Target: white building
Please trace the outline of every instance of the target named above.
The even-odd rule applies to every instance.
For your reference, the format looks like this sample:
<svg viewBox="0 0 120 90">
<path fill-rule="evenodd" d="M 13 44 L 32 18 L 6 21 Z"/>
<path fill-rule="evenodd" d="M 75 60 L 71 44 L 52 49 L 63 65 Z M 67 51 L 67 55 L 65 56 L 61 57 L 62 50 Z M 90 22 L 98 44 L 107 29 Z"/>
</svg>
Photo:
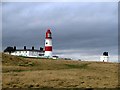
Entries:
<svg viewBox="0 0 120 90">
<path fill-rule="evenodd" d="M 17 50 L 11 53 L 11 55 L 21 56 L 30 57 L 39 57 L 44 55 L 44 52 L 42 52 L 39 50 L 29 50 L 31 49 L 21 50 L 23 49 L 20 50 L 21 49 Z"/>
<path fill-rule="evenodd" d="M 13 47 L 7 47 L 6 50 L 4 50 L 5 53 L 17 56 L 31 57 L 43 57 L 44 56 L 44 52 L 42 47 L 40 50 L 35 50 L 33 46 L 32 49 L 26 49 L 26 46 L 24 46 L 24 49 L 16 49 L 16 47 L 12 48 Z"/>
<path fill-rule="evenodd" d="M 108 56 L 100 56 L 100 61 L 104 62 L 108 62 L 109 58 Z"/>
<path fill-rule="evenodd" d="M 103 62 L 108 62 L 109 60 L 108 52 L 104 52 L 102 56 L 100 56 L 100 61 Z"/>
</svg>

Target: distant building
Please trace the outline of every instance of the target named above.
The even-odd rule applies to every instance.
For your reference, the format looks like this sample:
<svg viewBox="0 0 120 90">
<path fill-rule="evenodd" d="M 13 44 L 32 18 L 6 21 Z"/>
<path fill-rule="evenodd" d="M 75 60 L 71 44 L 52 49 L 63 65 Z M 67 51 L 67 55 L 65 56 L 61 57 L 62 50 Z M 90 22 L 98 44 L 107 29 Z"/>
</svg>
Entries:
<svg viewBox="0 0 120 90">
<path fill-rule="evenodd" d="M 40 57 L 44 56 L 44 52 L 43 48 L 39 47 L 41 48 L 38 50 L 33 48 L 35 47 L 33 45 L 32 49 L 27 49 L 25 45 L 24 48 L 25 49 L 16 49 L 16 46 L 13 47 L 7 47 L 4 51 L 4 53 L 12 55 L 19 56 L 32 57 Z"/>
<path fill-rule="evenodd" d="M 60 57 L 56 56 L 52 56 L 53 59 L 58 59 Z"/>
<path fill-rule="evenodd" d="M 102 56 L 100 56 L 100 61 L 104 62 L 108 62 L 109 60 L 108 52 L 104 52 Z"/>
</svg>

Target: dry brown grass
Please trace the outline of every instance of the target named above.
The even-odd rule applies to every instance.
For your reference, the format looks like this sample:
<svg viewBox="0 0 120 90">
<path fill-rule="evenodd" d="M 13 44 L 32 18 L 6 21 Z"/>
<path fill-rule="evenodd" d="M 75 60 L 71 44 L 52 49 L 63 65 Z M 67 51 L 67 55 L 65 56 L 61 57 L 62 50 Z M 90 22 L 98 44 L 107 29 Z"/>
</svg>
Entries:
<svg viewBox="0 0 120 90">
<path fill-rule="evenodd" d="M 72 61 L 58 60 L 40 59 L 25 58 L 12 56 L 6 55 L 3 54 L 3 84 L 3 88 L 9 88 L 7 87 L 18 88 L 16 87 L 21 88 L 19 87 L 26 88 L 42 88 L 46 87 L 63 88 L 114 88 L 118 87 L 118 64 L 116 63 L 110 63 L 94 62 L 90 62 Z"/>
</svg>

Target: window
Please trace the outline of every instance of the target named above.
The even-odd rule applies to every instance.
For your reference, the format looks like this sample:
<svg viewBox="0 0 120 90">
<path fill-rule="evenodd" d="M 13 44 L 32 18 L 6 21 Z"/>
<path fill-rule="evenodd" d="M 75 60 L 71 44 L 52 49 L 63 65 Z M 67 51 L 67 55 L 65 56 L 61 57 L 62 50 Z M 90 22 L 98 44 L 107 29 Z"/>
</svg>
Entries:
<svg viewBox="0 0 120 90">
<path fill-rule="evenodd" d="M 51 34 L 48 34 L 48 37 L 51 37 Z"/>
</svg>

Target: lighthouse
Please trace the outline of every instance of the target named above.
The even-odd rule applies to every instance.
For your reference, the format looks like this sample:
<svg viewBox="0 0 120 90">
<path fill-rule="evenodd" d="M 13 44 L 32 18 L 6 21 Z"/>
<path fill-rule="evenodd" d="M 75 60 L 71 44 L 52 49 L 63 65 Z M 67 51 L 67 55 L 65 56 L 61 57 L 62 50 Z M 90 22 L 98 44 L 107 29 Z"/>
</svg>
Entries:
<svg viewBox="0 0 120 90">
<path fill-rule="evenodd" d="M 49 28 L 46 33 L 45 42 L 45 52 L 44 56 L 47 57 L 52 57 L 52 34 Z"/>
<path fill-rule="evenodd" d="M 109 60 L 108 52 L 104 52 L 102 56 L 100 56 L 100 61 L 104 62 L 108 62 Z"/>
</svg>

